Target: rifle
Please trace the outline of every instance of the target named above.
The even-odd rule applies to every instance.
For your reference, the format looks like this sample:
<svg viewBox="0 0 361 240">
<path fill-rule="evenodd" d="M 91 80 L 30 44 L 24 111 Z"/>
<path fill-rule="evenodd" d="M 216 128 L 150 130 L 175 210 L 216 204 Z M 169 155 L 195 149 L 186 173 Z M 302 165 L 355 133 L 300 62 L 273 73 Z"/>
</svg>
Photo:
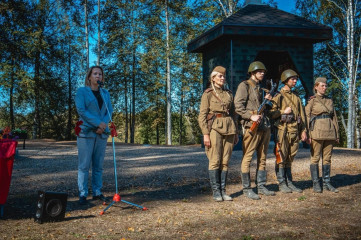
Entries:
<svg viewBox="0 0 361 240">
<path fill-rule="evenodd" d="M 278 131 L 276 128 L 274 131 L 274 140 L 275 144 L 274 149 L 274 153 L 276 157 L 276 164 L 278 164 L 283 163 L 284 159 L 283 154 L 281 150 L 281 147 L 279 141 L 277 140 L 278 138 Z M 284 135 L 285 135 L 286 130 L 285 128 Z"/>
<path fill-rule="evenodd" d="M 274 149 L 274 153 L 276 157 L 276 164 L 278 164 L 283 163 L 284 159 L 283 161 L 283 155 L 281 151 L 279 142 L 276 142 L 275 145 Z"/>
<path fill-rule="evenodd" d="M 264 99 L 260 106 L 259 107 L 257 111 L 257 115 L 259 115 L 263 114 L 263 113 L 266 108 L 266 106 L 272 106 L 272 104 L 269 99 Z M 249 133 L 253 136 L 256 132 L 260 123 L 256 122 L 253 122 L 253 123 L 250 129 L 249 128 Z M 277 87 L 277 85 L 275 82 L 274 84 L 271 78 L 271 89 L 269 93 L 272 97 L 275 95 Z"/>
</svg>

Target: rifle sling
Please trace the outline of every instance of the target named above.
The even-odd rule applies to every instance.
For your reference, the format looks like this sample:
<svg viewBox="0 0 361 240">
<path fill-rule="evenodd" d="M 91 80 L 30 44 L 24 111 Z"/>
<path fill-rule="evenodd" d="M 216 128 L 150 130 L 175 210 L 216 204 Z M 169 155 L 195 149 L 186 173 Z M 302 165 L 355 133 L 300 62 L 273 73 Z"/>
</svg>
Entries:
<svg viewBox="0 0 361 240">
<path fill-rule="evenodd" d="M 320 101 L 316 96 L 316 100 L 326 109 L 329 114 L 333 113 L 332 112 L 332 111 L 329 110 L 322 101 Z"/>
<path fill-rule="evenodd" d="M 286 103 L 290 102 L 293 108 L 294 106 L 295 110 L 295 112 L 296 114 L 294 115 L 299 116 L 299 114 L 296 104 L 294 104 L 294 103 L 288 96 L 283 94 L 282 91 L 280 92 L 281 96 L 283 96 L 285 99 Z"/>
</svg>

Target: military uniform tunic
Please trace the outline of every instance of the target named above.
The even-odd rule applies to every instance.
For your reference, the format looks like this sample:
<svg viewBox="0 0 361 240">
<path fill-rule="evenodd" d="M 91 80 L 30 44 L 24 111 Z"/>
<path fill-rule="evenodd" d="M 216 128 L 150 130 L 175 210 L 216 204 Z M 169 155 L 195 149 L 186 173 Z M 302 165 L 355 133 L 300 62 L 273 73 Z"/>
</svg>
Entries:
<svg viewBox="0 0 361 240">
<path fill-rule="evenodd" d="M 205 135 L 210 135 L 211 146 L 205 148 L 206 154 L 209 161 L 209 170 L 214 170 L 219 169 L 225 171 L 228 169 L 228 163 L 231 156 L 234 144 L 234 138 L 237 132 L 235 121 L 235 118 L 232 92 L 219 88 L 215 88 L 216 92 L 211 88 L 209 88 L 203 93 L 200 106 L 200 112 L 198 118 L 199 125 L 204 136 Z M 208 114 L 217 114 L 215 117 L 210 131 L 208 130 L 207 119 Z"/>
<path fill-rule="evenodd" d="M 259 107 L 263 100 L 262 91 L 259 85 L 254 80 L 250 79 L 239 84 L 235 97 L 235 110 L 237 114 L 241 117 L 241 123 L 243 127 L 243 150 L 244 154 L 242 160 L 241 169 L 242 173 L 250 173 L 250 165 L 252 158 L 254 152 L 257 151 L 257 169 L 264 171 L 266 168 L 266 159 L 268 147 L 270 139 L 270 127 L 268 119 L 265 115 L 258 128 L 256 133 L 252 136 L 249 132 L 249 128 L 252 126 L 253 122 L 251 119 L 251 115 L 256 115 Z"/>
<path fill-rule="evenodd" d="M 325 96 L 321 96 L 317 94 L 310 98 L 307 105 L 305 109 L 306 113 L 308 126 L 310 127 L 310 138 L 312 139 L 311 146 L 311 164 L 318 164 L 319 161 L 322 155 L 323 157 L 323 165 L 327 165 L 331 164 L 332 149 L 336 139 L 339 139 L 339 129 L 336 112 L 335 112 L 332 99 Z M 312 120 L 312 123 L 309 122 Z"/>
<path fill-rule="evenodd" d="M 305 115 L 301 100 L 298 95 L 291 91 L 286 89 L 282 88 L 279 94 L 275 96 L 272 100 L 273 106 L 271 112 L 272 119 L 276 119 L 275 125 L 278 129 L 278 136 L 279 142 L 281 146 L 281 150 L 285 158 L 283 163 L 279 164 L 279 168 L 290 168 L 297 152 L 299 147 L 300 135 L 303 131 L 307 132 Z M 281 116 L 284 115 L 284 111 L 287 107 L 291 107 L 294 118 L 293 120 L 287 123 L 281 121 Z"/>
</svg>

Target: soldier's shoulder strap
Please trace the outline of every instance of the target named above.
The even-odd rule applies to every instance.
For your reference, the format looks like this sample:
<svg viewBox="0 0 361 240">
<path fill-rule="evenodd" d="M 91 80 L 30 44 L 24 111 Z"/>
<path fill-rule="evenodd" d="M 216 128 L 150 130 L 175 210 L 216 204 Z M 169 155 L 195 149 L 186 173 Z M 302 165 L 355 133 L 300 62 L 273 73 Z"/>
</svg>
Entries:
<svg viewBox="0 0 361 240">
<path fill-rule="evenodd" d="M 208 93 L 210 92 L 214 90 L 212 88 L 208 88 L 203 92 Z"/>
<path fill-rule="evenodd" d="M 308 99 L 308 101 L 309 101 L 316 98 L 316 96 L 314 94 L 312 97 L 311 95 Z"/>
<path fill-rule="evenodd" d="M 286 102 L 287 104 L 291 104 L 294 109 L 293 110 L 296 114 L 297 117 L 299 114 L 298 104 L 293 102 L 291 98 L 285 94 L 282 94 L 282 91 L 280 92 L 283 98 Z M 299 98 L 297 94 L 296 96 Z"/>
<path fill-rule="evenodd" d="M 317 98 L 316 99 L 327 111 L 328 112 L 329 112 L 330 114 L 334 112 L 330 110 L 322 101 Z"/>
<path fill-rule="evenodd" d="M 249 79 L 243 82 L 247 83 L 245 84 L 252 86 L 252 88 L 253 88 L 257 87 L 255 85 L 252 81 L 252 80 Z"/>
</svg>

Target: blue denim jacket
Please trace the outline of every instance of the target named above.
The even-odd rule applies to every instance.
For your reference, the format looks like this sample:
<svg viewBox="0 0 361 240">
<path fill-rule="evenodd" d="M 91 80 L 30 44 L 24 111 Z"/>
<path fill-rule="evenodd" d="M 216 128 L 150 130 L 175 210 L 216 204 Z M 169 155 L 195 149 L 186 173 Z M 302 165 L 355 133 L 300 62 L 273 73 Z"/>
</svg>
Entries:
<svg viewBox="0 0 361 240">
<path fill-rule="evenodd" d="M 110 120 L 110 116 L 112 116 L 113 109 L 111 104 L 109 92 L 107 90 L 100 88 L 101 94 L 103 97 L 103 104 L 100 110 L 97 100 L 89 86 L 78 88 L 75 99 L 76 108 L 81 120 L 84 122 L 80 127 L 82 129 L 78 137 L 96 137 L 95 131 L 101 122 L 108 124 Z M 108 134 L 103 133 L 100 138 L 108 138 Z M 108 125 L 104 132 L 110 132 Z M 107 109 L 108 107 L 109 113 L 108 115 Z"/>
</svg>

